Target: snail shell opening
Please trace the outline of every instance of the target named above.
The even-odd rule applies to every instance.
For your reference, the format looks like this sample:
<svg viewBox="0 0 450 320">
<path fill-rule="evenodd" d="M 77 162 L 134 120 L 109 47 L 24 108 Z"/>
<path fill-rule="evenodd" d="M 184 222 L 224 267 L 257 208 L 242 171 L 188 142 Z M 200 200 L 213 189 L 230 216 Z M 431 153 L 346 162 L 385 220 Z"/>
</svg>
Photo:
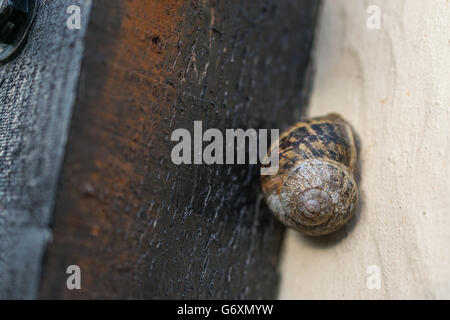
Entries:
<svg viewBox="0 0 450 320">
<path fill-rule="evenodd" d="M 283 184 L 280 195 L 281 205 L 286 214 L 283 218 L 287 219 L 286 223 L 292 227 L 304 233 L 311 235 L 320 235 L 332 232 L 338 229 L 346 223 L 352 217 L 358 196 L 356 185 L 351 173 L 344 167 L 331 161 L 315 160 L 310 160 L 304 161 L 288 174 Z"/>
</svg>

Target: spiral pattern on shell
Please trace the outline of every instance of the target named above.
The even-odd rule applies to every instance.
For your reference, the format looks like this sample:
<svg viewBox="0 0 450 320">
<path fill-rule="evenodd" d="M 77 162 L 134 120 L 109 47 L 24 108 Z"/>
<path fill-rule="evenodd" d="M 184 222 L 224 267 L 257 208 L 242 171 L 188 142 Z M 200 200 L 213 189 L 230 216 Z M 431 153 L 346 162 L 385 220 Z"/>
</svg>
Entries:
<svg viewBox="0 0 450 320">
<path fill-rule="evenodd" d="M 266 201 L 276 217 L 286 225 L 308 235 L 321 235 L 333 232 L 340 228 L 353 216 L 358 200 L 358 188 L 353 175 L 356 159 L 356 149 L 352 132 L 350 126 L 339 116 L 334 113 L 325 117 L 316 118 L 298 123 L 281 135 L 279 144 L 280 166 L 278 173 L 272 176 L 262 176 L 262 186 Z"/>
<path fill-rule="evenodd" d="M 341 226 L 346 223 L 351 216 L 358 198 L 356 184 L 352 176 L 339 166 L 326 161 L 313 160 L 303 162 L 291 173 L 287 177 L 283 184 L 280 196 L 283 209 L 291 213 L 285 217 L 290 225 L 303 232 L 310 235 L 318 235 L 335 231 Z"/>
</svg>

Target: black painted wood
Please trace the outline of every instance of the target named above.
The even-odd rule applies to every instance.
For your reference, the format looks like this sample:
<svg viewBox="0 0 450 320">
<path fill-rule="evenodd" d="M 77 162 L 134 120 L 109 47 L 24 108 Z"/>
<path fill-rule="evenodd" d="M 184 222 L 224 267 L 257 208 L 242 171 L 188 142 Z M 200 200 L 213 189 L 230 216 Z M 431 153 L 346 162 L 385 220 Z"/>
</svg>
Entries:
<svg viewBox="0 0 450 320">
<path fill-rule="evenodd" d="M 82 31 L 68 30 L 65 26 L 67 1 L 44 1 L 25 50 L 17 59 L 1 69 L 0 186 L 0 298 L 36 298 L 43 251 L 52 237 L 44 261 L 39 297 L 44 298 L 271 298 L 276 296 L 278 277 L 277 268 L 283 228 L 257 200 L 260 190 L 257 166 L 238 166 L 174 165 L 170 160 L 170 133 L 177 128 L 192 129 L 193 120 L 202 120 L 205 128 L 284 128 L 300 117 L 310 89 L 311 73 L 308 66 L 319 2 L 311 0 L 296 1 L 278 0 L 240 2 L 204 1 L 97 1 L 93 3 L 85 40 Z M 73 264 L 80 265 L 82 272 L 82 291 L 69 291 L 66 287 L 66 267 Z M 87 22 L 90 2 L 82 0 L 83 24 Z"/>
</svg>

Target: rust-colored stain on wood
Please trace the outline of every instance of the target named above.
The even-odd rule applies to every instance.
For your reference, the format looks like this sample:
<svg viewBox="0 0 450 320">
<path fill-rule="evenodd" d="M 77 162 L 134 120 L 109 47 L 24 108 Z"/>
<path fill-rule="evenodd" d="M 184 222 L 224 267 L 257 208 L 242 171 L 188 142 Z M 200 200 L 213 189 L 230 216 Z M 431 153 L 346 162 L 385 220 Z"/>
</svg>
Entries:
<svg viewBox="0 0 450 320">
<path fill-rule="evenodd" d="M 127 240 L 134 226 L 134 218 L 128 216 L 135 214 L 141 202 L 139 184 L 145 180 L 147 163 L 135 159 L 151 159 L 159 154 L 163 146 L 159 141 L 153 146 L 146 145 L 146 139 L 159 128 L 160 117 L 171 104 L 158 102 L 172 98 L 176 90 L 163 84 L 173 73 L 166 67 L 175 60 L 178 53 L 176 46 L 182 24 L 183 1 L 140 1 L 121 1 L 119 7 L 110 8 L 112 14 L 104 24 L 112 24 L 115 29 L 104 44 L 101 39 L 88 39 L 87 60 L 84 64 L 84 76 L 95 77 L 100 74 L 99 81 L 82 78 L 80 86 L 81 98 L 77 101 L 61 186 L 57 201 L 54 235 L 55 246 L 50 247 L 48 264 L 43 280 L 43 294 L 47 296 L 59 295 L 68 298 L 80 296 L 89 297 L 120 297 L 120 293 L 112 287 L 102 288 L 97 287 L 114 285 L 112 280 L 102 281 L 115 273 L 127 272 L 126 276 L 119 286 L 131 287 L 133 283 L 133 270 L 138 262 L 137 249 L 128 247 L 140 245 Z M 64 283 L 57 283 L 55 288 L 50 287 L 53 270 L 65 271 L 64 265 L 53 265 L 59 261 L 79 265 L 83 273 L 83 293 L 67 291 Z M 109 30 L 92 17 L 91 28 Z M 66 248 L 70 248 L 70 260 L 56 257 L 64 257 Z M 85 82 L 97 87 L 83 87 Z M 117 39 L 113 36 L 117 30 Z"/>
<path fill-rule="evenodd" d="M 267 298 L 275 296 L 277 280 L 276 267 L 283 229 L 263 206 L 259 211 L 255 207 L 259 189 L 257 168 L 244 166 L 175 166 L 170 159 L 172 131 L 177 128 L 192 129 L 193 120 L 203 120 L 205 126 L 221 128 L 245 127 L 266 128 L 286 125 L 303 101 L 299 88 L 303 86 L 301 75 L 306 69 L 313 34 L 285 28 L 282 24 L 296 25 L 299 18 L 309 21 L 305 26 L 313 26 L 316 4 L 306 2 L 299 4 L 287 1 L 249 2 L 244 4 L 207 1 L 94 1 L 86 42 L 86 47 L 67 149 L 56 200 L 53 226 L 54 238 L 45 258 L 40 297 L 51 298 Z M 82 290 L 66 290 L 66 267 L 73 264 L 79 265 L 82 273 Z M 287 21 L 287 12 L 298 12 Z M 291 47 L 280 50 L 286 41 Z M 281 103 L 277 97 L 285 96 Z"/>
</svg>

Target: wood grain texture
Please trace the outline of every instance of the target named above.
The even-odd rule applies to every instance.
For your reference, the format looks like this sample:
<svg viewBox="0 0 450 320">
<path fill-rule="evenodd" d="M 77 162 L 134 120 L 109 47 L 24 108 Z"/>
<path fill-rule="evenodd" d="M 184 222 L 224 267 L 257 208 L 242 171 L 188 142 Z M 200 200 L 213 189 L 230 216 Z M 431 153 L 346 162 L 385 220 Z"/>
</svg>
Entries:
<svg viewBox="0 0 450 320">
<path fill-rule="evenodd" d="M 277 265 L 283 228 L 257 200 L 260 191 L 257 166 L 207 165 L 174 165 L 170 158 L 172 130 L 179 128 L 193 129 L 193 120 L 203 120 L 203 128 L 284 128 L 300 115 L 309 87 L 308 63 L 318 5 L 318 1 L 249 1 L 241 2 L 203 1 L 115 1 L 94 1 L 86 42 L 86 48 L 63 171 L 57 196 L 53 226 L 54 238 L 46 257 L 41 292 L 43 298 L 275 298 L 278 280 Z M 82 291 L 66 290 L 66 267 L 72 264 L 80 265 L 82 272 Z"/>
<path fill-rule="evenodd" d="M 337 111 L 352 124 L 360 139 L 361 209 L 356 220 L 341 232 L 321 239 L 313 240 L 288 232 L 282 265 L 281 298 L 312 299 L 450 299 L 450 196 L 450 172 L 449 168 L 450 148 L 450 5 L 448 1 L 381 0 L 366 2 L 355 0 L 326 0 L 324 4 L 317 35 L 317 48 L 314 59 L 318 65 L 308 113 L 311 117 Z M 381 29 L 372 31 L 366 27 L 368 4 L 377 5 L 381 12 Z M 381 281 L 377 287 L 376 277 Z"/>
<path fill-rule="evenodd" d="M 35 23 L 31 29 L 28 42 L 17 58 L 0 68 L 0 299 L 35 298 L 40 276 L 42 254 L 51 235 L 48 225 L 51 216 L 59 172 L 62 163 L 72 107 L 75 96 L 81 62 L 83 45 L 83 36 L 87 25 L 83 21 L 81 30 L 67 30 L 66 25 L 67 15 L 65 11 L 68 4 L 79 4 L 84 14 L 89 15 L 90 1 L 56 1 L 42 1 Z"/>
</svg>

